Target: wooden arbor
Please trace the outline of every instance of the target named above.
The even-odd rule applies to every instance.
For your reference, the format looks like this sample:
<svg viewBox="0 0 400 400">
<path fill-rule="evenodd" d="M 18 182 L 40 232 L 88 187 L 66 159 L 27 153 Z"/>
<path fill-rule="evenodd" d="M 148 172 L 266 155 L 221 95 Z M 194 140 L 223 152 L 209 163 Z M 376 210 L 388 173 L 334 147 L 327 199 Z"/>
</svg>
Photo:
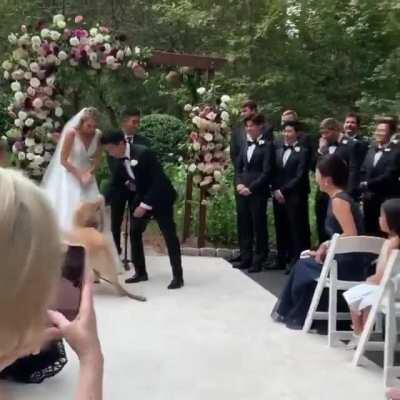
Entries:
<svg viewBox="0 0 400 400">
<path fill-rule="evenodd" d="M 149 63 L 155 65 L 189 67 L 200 74 L 206 74 L 206 78 L 207 80 L 212 78 L 216 70 L 221 68 L 226 64 L 227 60 L 223 58 L 219 58 L 182 53 L 176 53 L 160 51 L 154 51 Z M 189 172 L 186 181 L 185 207 L 184 212 L 184 219 L 182 237 L 182 243 L 190 236 L 190 228 L 192 217 L 193 183 L 193 177 Z M 200 190 L 200 199 L 198 227 L 198 240 L 197 244 L 199 248 L 205 246 L 206 232 L 206 206 L 203 202 L 206 198 L 206 194 L 204 190 Z"/>
</svg>

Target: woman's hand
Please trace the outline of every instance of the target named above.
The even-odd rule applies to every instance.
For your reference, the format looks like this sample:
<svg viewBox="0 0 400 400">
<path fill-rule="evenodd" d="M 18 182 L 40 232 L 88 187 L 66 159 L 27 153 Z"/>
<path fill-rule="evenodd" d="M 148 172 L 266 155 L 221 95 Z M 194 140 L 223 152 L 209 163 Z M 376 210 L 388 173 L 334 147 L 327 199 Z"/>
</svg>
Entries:
<svg viewBox="0 0 400 400">
<path fill-rule="evenodd" d="M 92 182 L 94 178 L 91 172 L 90 171 L 86 171 L 81 174 L 80 182 L 81 180 L 82 185 L 86 187 L 87 186 Z"/>
<path fill-rule="evenodd" d="M 376 275 L 376 274 L 369 276 L 366 280 L 367 283 L 375 285 L 379 285 L 380 284 L 380 280 Z"/>
<path fill-rule="evenodd" d="M 328 248 L 325 244 L 321 244 L 315 253 L 315 261 L 316 261 L 321 264 L 323 264 L 324 261 L 327 253 Z"/>
</svg>

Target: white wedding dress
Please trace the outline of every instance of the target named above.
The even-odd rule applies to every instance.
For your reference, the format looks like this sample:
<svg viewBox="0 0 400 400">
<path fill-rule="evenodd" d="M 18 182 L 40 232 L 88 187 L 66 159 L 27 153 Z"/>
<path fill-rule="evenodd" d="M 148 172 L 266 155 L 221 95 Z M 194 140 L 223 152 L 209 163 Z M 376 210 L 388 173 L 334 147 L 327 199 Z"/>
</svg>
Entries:
<svg viewBox="0 0 400 400">
<path fill-rule="evenodd" d="M 73 224 L 73 217 L 76 210 L 81 202 L 97 200 L 101 196 L 95 178 L 88 186 L 83 186 L 61 163 L 61 151 L 64 141 L 66 133 L 77 128 L 82 117 L 85 109 L 83 109 L 65 125 L 55 152 L 51 161 L 44 175 L 41 186 L 45 192 L 53 207 L 59 224 L 60 230 L 64 233 L 70 232 Z M 88 148 L 86 148 L 81 139 L 77 130 L 69 158 L 69 161 L 72 165 L 80 170 L 86 170 L 90 168 L 94 157 L 100 145 L 100 140 L 101 132 L 97 131 Z"/>
</svg>

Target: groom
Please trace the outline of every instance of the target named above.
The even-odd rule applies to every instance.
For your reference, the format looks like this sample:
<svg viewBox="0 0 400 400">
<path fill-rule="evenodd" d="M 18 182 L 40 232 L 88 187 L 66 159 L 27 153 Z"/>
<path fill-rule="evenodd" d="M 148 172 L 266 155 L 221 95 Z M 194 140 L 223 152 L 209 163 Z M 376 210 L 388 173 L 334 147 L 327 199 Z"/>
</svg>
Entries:
<svg viewBox="0 0 400 400">
<path fill-rule="evenodd" d="M 176 198 L 176 193 L 170 181 L 165 174 L 154 153 L 145 146 L 134 144 L 128 144 L 122 132 L 113 132 L 100 139 L 107 153 L 118 161 L 110 187 L 111 192 L 113 188 L 125 185 L 129 191 L 133 212 L 131 227 L 131 240 L 132 258 L 135 268 L 136 274 L 124 282 L 129 283 L 135 283 L 148 280 L 145 261 L 142 235 L 151 217 L 156 220 L 166 243 L 173 274 L 173 278 L 167 289 L 178 289 L 184 285 L 179 241 L 177 236 L 173 213 L 173 205 Z"/>
</svg>

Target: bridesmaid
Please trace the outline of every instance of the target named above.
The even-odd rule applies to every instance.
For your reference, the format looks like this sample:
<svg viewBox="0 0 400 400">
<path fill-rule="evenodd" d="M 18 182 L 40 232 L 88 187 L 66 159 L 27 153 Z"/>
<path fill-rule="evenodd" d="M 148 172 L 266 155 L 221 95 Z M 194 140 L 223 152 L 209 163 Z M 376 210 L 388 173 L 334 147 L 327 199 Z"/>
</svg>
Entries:
<svg viewBox="0 0 400 400">
<path fill-rule="evenodd" d="M 348 166 L 338 155 L 332 154 L 320 159 L 317 166 L 316 177 L 320 190 L 328 195 L 330 200 L 325 225 L 326 232 L 330 238 L 336 233 L 346 236 L 355 236 L 363 233 L 362 216 L 358 206 L 344 190 L 347 184 L 348 176 Z M 316 251 L 309 251 L 305 258 L 301 257 L 294 265 L 292 272 L 284 289 L 273 310 L 272 317 L 275 321 L 285 323 L 289 329 L 301 329 L 303 325 L 311 302 L 316 284 L 316 280 L 320 275 L 321 270 L 329 245 L 329 241 L 321 244 Z M 337 256 L 339 279 L 358 281 L 365 278 L 364 266 L 358 257 L 363 256 L 352 254 Z"/>
</svg>

